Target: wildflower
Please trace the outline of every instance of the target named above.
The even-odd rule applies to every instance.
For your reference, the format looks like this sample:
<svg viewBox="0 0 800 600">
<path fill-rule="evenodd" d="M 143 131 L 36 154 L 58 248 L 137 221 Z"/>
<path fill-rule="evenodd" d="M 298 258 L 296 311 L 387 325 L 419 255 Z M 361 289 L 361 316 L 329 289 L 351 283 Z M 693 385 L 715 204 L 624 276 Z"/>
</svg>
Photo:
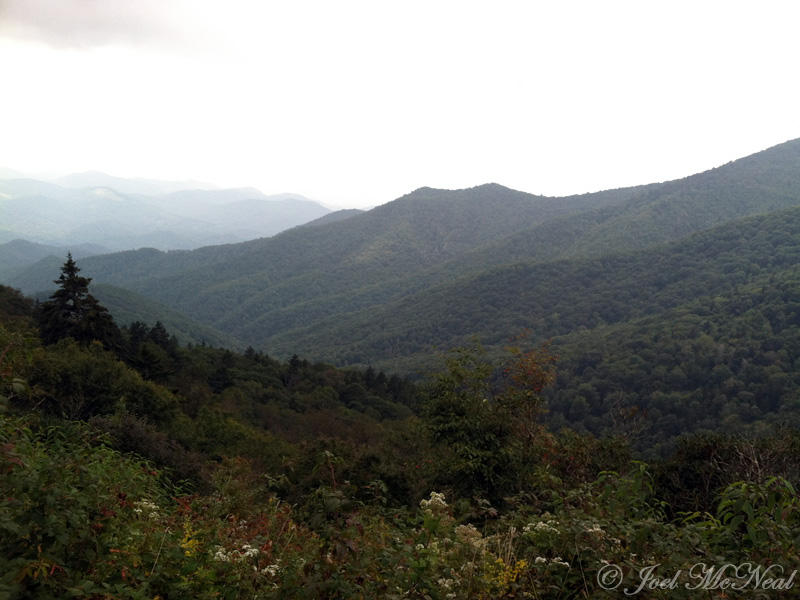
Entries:
<svg viewBox="0 0 800 600">
<path fill-rule="evenodd" d="M 535 564 L 545 564 L 547 563 L 547 559 L 543 557 L 539 556 L 537 556 L 534 561 Z"/>
<path fill-rule="evenodd" d="M 569 568 L 570 566 L 568 562 L 563 561 L 561 557 L 557 556 L 558 557 L 554 557 L 551 561 L 551 564 L 554 564 L 562 566 Z"/>
<path fill-rule="evenodd" d="M 192 528 L 190 521 L 184 521 L 184 536 L 180 544 L 181 548 L 183 548 L 185 556 L 190 556 L 194 554 L 201 542 L 195 537 L 195 533 Z"/>
<path fill-rule="evenodd" d="M 596 523 L 586 530 L 586 534 L 587 533 L 595 535 L 602 537 L 604 533 L 601 527 Z"/>
<path fill-rule="evenodd" d="M 420 503 L 421 508 L 428 514 L 433 514 L 443 512 L 448 506 L 445 500 L 445 495 L 438 492 L 431 492 L 429 498 L 421 500 Z"/>
<path fill-rule="evenodd" d="M 484 546 L 486 542 L 482 539 L 483 537 L 480 531 L 478 531 L 471 523 L 466 525 L 460 525 L 455 528 L 455 535 L 458 541 L 465 545 L 468 545 L 474 548 L 479 548 Z"/>
<path fill-rule="evenodd" d="M 537 521 L 539 522 L 527 524 L 523 529 L 523 534 L 558 534 L 559 530 L 554 526 L 552 521 Z"/>
<path fill-rule="evenodd" d="M 523 529 L 523 533 L 528 535 L 545 534 L 543 535 L 552 534 L 558 534 L 559 532 L 557 527 L 558 521 L 551 517 L 547 512 L 542 515 L 542 519 L 536 522 L 529 522 Z"/>
<path fill-rule="evenodd" d="M 280 570 L 280 566 L 277 562 L 276 564 L 269 565 L 265 567 L 261 570 L 261 574 L 268 575 L 274 577 Z"/>
<path fill-rule="evenodd" d="M 146 514 L 149 519 L 154 520 L 160 518 L 160 514 L 158 511 L 158 506 L 147 498 L 133 503 L 133 511 L 138 515 Z"/>
<path fill-rule="evenodd" d="M 221 562 L 231 562 L 232 558 L 231 554 L 227 553 L 222 546 L 216 546 L 214 556 L 213 555 L 214 560 Z"/>
<path fill-rule="evenodd" d="M 446 590 L 450 590 L 451 586 L 455 583 L 453 579 L 445 578 L 440 578 L 437 582 L 440 587 Z"/>
</svg>

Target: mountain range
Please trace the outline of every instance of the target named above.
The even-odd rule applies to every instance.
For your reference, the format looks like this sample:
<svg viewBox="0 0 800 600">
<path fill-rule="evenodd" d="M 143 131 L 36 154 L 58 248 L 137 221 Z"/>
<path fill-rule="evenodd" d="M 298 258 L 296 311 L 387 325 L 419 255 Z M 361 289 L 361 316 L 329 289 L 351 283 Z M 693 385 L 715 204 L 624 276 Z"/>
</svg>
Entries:
<svg viewBox="0 0 800 600">
<path fill-rule="evenodd" d="M 342 365 L 364 365 L 407 374 L 424 374 L 442 351 L 479 339 L 493 357 L 525 331 L 530 345 L 551 339 L 559 358 L 559 381 L 549 394 L 550 422 L 605 433 L 632 428 L 647 438 L 647 426 L 633 427 L 631 414 L 656 416 L 662 433 L 715 427 L 730 412 L 762 424 L 796 422 L 793 400 L 800 389 L 800 275 L 800 139 L 680 180 L 559 198 L 537 196 L 490 183 L 461 191 L 422 188 L 369 211 L 339 211 L 273 235 L 239 243 L 166 251 L 149 248 L 83 257 L 78 264 L 93 279 L 98 296 L 119 319 L 161 320 L 187 340 L 238 348 L 249 345 L 279 357 L 298 355 Z M 51 254 L 5 277 L 4 282 L 31 294 L 51 289 L 63 258 Z M 172 192 L 175 204 L 204 195 L 212 205 L 220 191 Z M 663 438 L 651 437 L 645 446 L 656 449 Z M 237 200 L 247 205 L 247 191 Z"/>
<path fill-rule="evenodd" d="M 536 196 L 492 184 L 454 191 L 423 188 L 367 212 L 354 213 L 248 242 L 169 252 L 146 249 L 89 257 L 80 264 L 95 281 L 129 289 L 259 348 L 278 353 L 295 352 L 341 363 L 409 364 L 409 355 L 427 356 L 434 347 L 446 347 L 470 334 L 487 334 L 491 344 L 514 334 L 516 329 L 537 328 L 543 336 L 566 333 L 568 328 L 541 325 L 551 313 L 565 313 L 551 304 L 573 303 L 571 291 L 587 285 L 586 273 L 601 273 L 621 289 L 638 288 L 641 280 L 630 277 L 641 268 L 664 262 L 675 274 L 685 270 L 687 242 L 697 252 L 716 241 L 715 228 L 749 216 L 800 206 L 800 142 L 792 141 L 720 167 L 676 181 L 560 198 Z M 53 277 L 55 260 L 34 264 L 9 281 L 29 293 L 48 288 Z M 178 205 L 203 195 L 213 207 L 221 192 L 175 192 L 170 198 Z M 246 191 L 240 191 L 243 213 L 252 214 Z M 650 306 L 639 313 L 665 308 L 654 295 Z M 569 326 L 592 326 L 591 313 Z M 710 234 L 676 243 L 705 230 Z M 744 232 L 730 234 L 745 244 Z M 732 229 L 753 226 L 744 221 Z M 427 333 L 413 334 L 422 326 Z"/>
<path fill-rule="evenodd" d="M 88 243 L 104 247 L 108 252 L 143 247 L 153 247 L 165 250 L 195 248 L 211 244 L 227 243 L 271 236 L 281 231 L 322 217 L 332 211 L 321 205 L 296 194 L 265 195 L 255 188 L 211 189 L 185 187 L 199 184 L 192 182 L 163 182 L 140 179 L 125 179 L 94 172 L 67 176 L 53 181 L 18 178 L 0 178 L 0 243 L 19 239 L 40 244 L 70 247 Z"/>
</svg>

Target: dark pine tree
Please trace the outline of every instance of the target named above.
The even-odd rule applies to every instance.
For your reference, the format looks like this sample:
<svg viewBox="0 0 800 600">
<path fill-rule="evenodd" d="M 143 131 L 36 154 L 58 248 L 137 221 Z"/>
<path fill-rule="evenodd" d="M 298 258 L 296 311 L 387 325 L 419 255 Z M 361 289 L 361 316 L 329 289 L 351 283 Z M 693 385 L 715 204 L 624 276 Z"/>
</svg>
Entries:
<svg viewBox="0 0 800 600">
<path fill-rule="evenodd" d="M 79 275 L 79 269 L 69 252 L 66 263 L 62 266 L 60 277 L 54 281 L 60 288 L 45 302 L 41 304 L 38 314 L 38 321 L 42 339 L 47 345 L 64 338 L 70 337 L 81 343 L 88 343 L 97 340 L 110 349 L 118 347 L 121 338 L 120 333 L 109 312 L 89 293 L 88 288 L 91 279 Z"/>
</svg>

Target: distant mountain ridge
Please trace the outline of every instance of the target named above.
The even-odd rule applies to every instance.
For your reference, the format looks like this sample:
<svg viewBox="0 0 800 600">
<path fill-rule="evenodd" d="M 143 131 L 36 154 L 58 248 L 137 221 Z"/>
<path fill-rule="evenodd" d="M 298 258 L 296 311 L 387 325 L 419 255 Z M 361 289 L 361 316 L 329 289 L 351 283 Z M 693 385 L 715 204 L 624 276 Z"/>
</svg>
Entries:
<svg viewBox="0 0 800 600">
<path fill-rule="evenodd" d="M 111 188 L 123 194 L 144 195 L 150 196 L 167 194 L 183 190 L 216 189 L 213 184 L 194 181 L 169 181 L 140 178 L 126 178 L 114 176 L 100 171 L 87 171 L 79 173 L 75 173 L 53 179 L 52 182 L 63 187 L 81 189 L 103 187 Z"/>
<path fill-rule="evenodd" d="M 83 244 L 67 247 L 60 247 L 34 243 L 26 240 L 15 239 L 0 245 L 0 278 L 8 278 L 18 271 L 36 263 L 48 256 L 64 257 L 70 251 L 75 259 L 80 259 L 89 256 L 108 253 L 109 249 L 102 246 L 91 244 Z"/>
<path fill-rule="evenodd" d="M 599 285 L 593 271 L 619 282 L 618 287 L 602 287 L 603 295 L 612 289 L 622 299 L 608 302 L 610 308 L 594 307 L 582 322 L 585 328 L 610 320 L 608 310 L 620 310 L 621 320 L 663 309 L 656 284 L 651 305 L 644 301 L 638 312 L 625 311 L 639 304 L 626 304 L 653 268 L 664 281 L 681 282 L 682 261 L 696 262 L 681 250 L 686 239 L 697 254 L 725 243 L 725 236 L 754 226 L 747 218 L 784 211 L 781 218 L 796 224 L 798 215 L 790 210 L 800 205 L 800 141 L 795 140 L 706 172 L 675 181 L 560 198 L 536 196 L 494 184 L 453 191 L 422 188 L 369 211 L 310 226 L 293 228 L 270 238 L 184 251 L 161 252 L 149 249 L 86 258 L 80 265 L 98 282 L 125 287 L 268 352 L 296 352 L 341 363 L 372 363 L 411 368 L 436 348 L 443 348 L 477 332 L 494 345 L 528 327 L 541 336 L 566 334 L 581 321 L 569 307 L 580 299 L 581 285 Z M 29 291 L 52 279 L 52 265 L 35 265 L 9 282 Z M 769 241 L 783 252 L 790 252 L 795 237 L 790 231 L 787 240 Z M 732 279 L 723 279 L 719 293 L 729 293 Z M 692 279 L 698 294 L 712 285 Z M 781 268 L 775 263 L 758 273 Z"/>
<path fill-rule="evenodd" d="M 117 250 L 154 246 L 163 249 L 190 249 L 213 244 L 236 242 L 273 235 L 281 231 L 322 217 L 331 211 L 318 203 L 295 194 L 266 195 L 253 188 L 225 189 L 183 189 L 192 182 L 162 182 L 140 179 L 123 179 L 100 173 L 90 172 L 60 178 L 57 183 L 32 179 L 0 179 L 0 242 L 18 238 L 47 245 L 68 246 L 84 243 L 93 243 Z"/>
</svg>

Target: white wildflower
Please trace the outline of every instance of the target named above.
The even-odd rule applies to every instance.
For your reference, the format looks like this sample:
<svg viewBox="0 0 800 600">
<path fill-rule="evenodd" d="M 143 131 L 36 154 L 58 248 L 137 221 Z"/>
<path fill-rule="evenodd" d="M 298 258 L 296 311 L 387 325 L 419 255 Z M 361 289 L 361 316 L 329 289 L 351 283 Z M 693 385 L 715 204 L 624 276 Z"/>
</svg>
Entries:
<svg viewBox="0 0 800 600">
<path fill-rule="evenodd" d="M 586 530 L 586 532 L 595 535 L 602 536 L 604 533 L 601 527 L 596 523 Z"/>
<path fill-rule="evenodd" d="M 570 567 L 569 563 L 562 560 L 561 557 L 556 557 L 551 560 L 551 564 L 554 564 L 562 566 L 568 568 Z"/>
<path fill-rule="evenodd" d="M 450 589 L 454 583 L 454 579 L 444 578 L 440 578 L 437 582 L 440 587 L 446 590 Z"/>
<path fill-rule="evenodd" d="M 535 534 L 558 534 L 559 532 L 557 527 L 558 521 L 550 516 L 549 513 L 544 513 L 541 520 L 529 523 L 523 527 L 523 533 L 528 535 Z"/>
<path fill-rule="evenodd" d="M 431 492 L 429 498 L 421 500 L 420 503 L 421 508 L 428 514 L 433 514 L 443 512 L 448 506 L 445 500 L 445 495 L 438 492 Z"/>
<path fill-rule="evenodd" d="M 540 521 L 535 524 L 533 528 L 536 532 L 551 533 L 558 533 L 558 529 L 553 526 L 550 522 Z"/>
<path fill-rule="evenodd" d="M 152 521 L 160 518 L 160 514 L 157 505 L 148 499 L 144 499 L 133 503 L 133 511 L 138 515 L 146 514 Z"/>
<path fill-rule="evenodd" d="M 481 532 L 476 529 L 471 523 L 466 525 L 460 525 L 455 528 L 455 535 L 458 541 L 465 545 L 468 545 L 474 548 L 481 548 L 485 543 Z"/>
<path fill-rule="evenodd" d="M 214 560 L 221 562 L 231 562 L 232 558 L 231 554 L 226 552 L 222 546 L 216 546 L 214 556 Z"/>
<path fill-rule="evenodd" d="M 276 563 L 276 564 L 269 565 L 265 567 L 261 570 L 261 574 L 268 575 L 272 577 L 276 576 L 280 569 L 280 565 Z"/>
</svg>

